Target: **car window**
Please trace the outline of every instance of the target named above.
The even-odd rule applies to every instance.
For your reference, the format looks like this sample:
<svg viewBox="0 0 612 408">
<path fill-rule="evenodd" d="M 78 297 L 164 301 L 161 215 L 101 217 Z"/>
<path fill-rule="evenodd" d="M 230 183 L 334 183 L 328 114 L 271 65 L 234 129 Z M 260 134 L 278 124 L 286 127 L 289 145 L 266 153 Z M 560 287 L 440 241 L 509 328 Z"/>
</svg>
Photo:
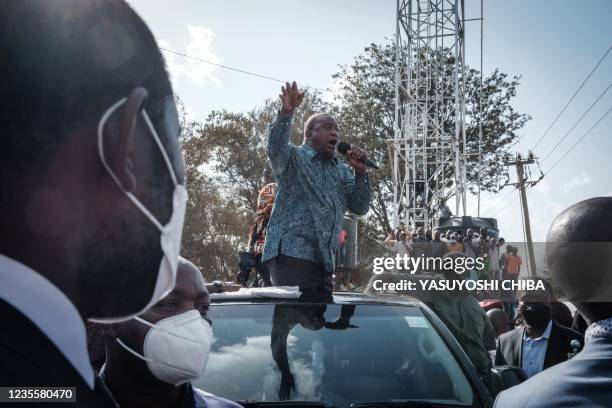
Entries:
<svg viewBox="0 0 612 408">
<path fill-rule="evenodd" d="M 353 403 L 400 400 L 421 400 L 460 405 L 473 404 L 473 391 L 461 368 L 440 337 L 417 307 L 373 305 L 322 305 L 216 304 L 211 307 L 210 315 L 213 319 L 214 341 L 205 374 L 194 385 L 214 394 L 236 401 L 276 401 L 280 400 L 319 401 L 331 406 L 346 406 Z"/>
</svg>

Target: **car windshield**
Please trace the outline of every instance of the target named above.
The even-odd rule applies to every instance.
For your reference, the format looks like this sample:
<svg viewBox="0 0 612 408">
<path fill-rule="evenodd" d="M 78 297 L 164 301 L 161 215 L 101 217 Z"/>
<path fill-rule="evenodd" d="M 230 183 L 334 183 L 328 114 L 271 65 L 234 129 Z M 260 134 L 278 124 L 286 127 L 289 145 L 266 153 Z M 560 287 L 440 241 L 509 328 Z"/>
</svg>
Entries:
<svg viewBox="0 0 612 408">
<path fill-rule="evenodd" d="M 212 305 L 210 315 L 213 320 L 214 341 L 205 374 L 193 385 L 214 394 L 236 401 L 270 401 L 289 400 L 321 402 L 328 406 L 343 407 L 355 403 L 408 400 L 424 401 L 460 406 L 473 404 L 473 390 L 458 362 L 417 306 L 311 304 L 221 304 Z"/>
</svg>

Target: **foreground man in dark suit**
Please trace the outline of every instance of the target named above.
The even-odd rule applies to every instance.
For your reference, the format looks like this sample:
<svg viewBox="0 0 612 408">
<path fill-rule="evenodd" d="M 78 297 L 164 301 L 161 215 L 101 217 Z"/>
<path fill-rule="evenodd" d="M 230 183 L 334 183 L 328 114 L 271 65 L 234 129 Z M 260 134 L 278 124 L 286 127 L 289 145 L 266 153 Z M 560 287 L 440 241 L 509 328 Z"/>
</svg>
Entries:
<svg viewBox="0 0 612 408">
<path fill-rule="evenodd" d="M 97 382 L 88 359 L 84 319 L 110 323 L 132 317 L 156 302 L 174 286 L 185 200 L 183 163 L 178 146 L 178 117 L 168 76 L 154 37 L 134 11 L 123 0 L 22 0 L 2 3 L 0 18 L 0 48 L 4 54 L 0 69 L 0 183 L 0 322 L 0 386 L 37 386 L 76 387 L 76 402 L 69 406 L 114 406 L 109 394 Z"/>
<path fill-rule="evenodd" d="M 612 402 L 612 304 L 610 279 L 612 275 L 611 263 L 612 245 L 612 197 L 599 197 L 580 202 L 562 212 L 553 222 L 548 233 L 546 251 L 549 270 L 566 294 L 590 324 L 585 334 L 585 345 L 582 351 L 568 361 L 557 365 L 516 386 L 501 393 L 496 400 L 495 407 L 587 407 L 592 408 L 609 407 Z"/>
<path fill-rule="evenodd" d="M 556 364 L 566 361 L 571 350 L 572 352 L 571 341 L 576 340 L 583 344 L 583 336 L 569 328 L 559 325 L 552 319 L 551 306 L 552 295 L 550 286 L 543 280 L 546 290 L 525 292 L 519 295 L 520 302 L 518 312 L 520 317 L 526 324 L 499 336 L 495 361 L 495 365 L 514 365 L 522 368 L 526 373 L 530 377 Z"/>
</svg>

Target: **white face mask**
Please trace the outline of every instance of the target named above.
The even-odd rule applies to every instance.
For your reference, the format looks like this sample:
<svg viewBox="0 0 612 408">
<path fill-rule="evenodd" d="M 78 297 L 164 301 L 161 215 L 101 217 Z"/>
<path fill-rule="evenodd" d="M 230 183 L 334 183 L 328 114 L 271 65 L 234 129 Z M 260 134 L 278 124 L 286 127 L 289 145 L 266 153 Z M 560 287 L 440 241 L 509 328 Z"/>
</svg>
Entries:
<svg viewBox="0 0 612 408">
<path fill-rule="evenodd" d="M 197 309 L 188 312 L 160 320 L 155 325 L 136 316 L 136 320 L 151 327 L 145 338 L 142 355 L 127 346 L 119 338 L 115 339 L 122 347 L 135 356 L 145 361 L 150 371 L 157 379 L 170 384 L 178 385 L 195 380 L 201 376 L 206 366 L 213 338 L 212 329 L 209 323 L 203 319 Z"/>
<path fill-rule="evenodd" d="M 130 319 L 146 311 L 169 293 L 174 288 L 180 250 L 180 244 L 186 208 L 187 194 L 185 187 L 179 184 L 168 156 L 148 116 L 143 109 L 142 113 L 143 117 L 162 155 L 174 186 L 173 199 L 173 209 L 171 218 L 164 227 L 132 193 L 125 190 L 107 162 L 104 154 L 103 131 L 105 123 L 114 111 L 126 102 L 126 97 L 109 108 L 102 117 L 98 126 L 98 151 L 102 163 L 110 175 L 119 187 L 130 200 L 157 228 L 161 233 L 161 247 L 163 254 L 158 271 L 155 287 L 149 302 L 142 308 L 129 315 L 106 317 L 93 317 L 88 320 L 98 323 L 119 323 Z"/>
</svg>

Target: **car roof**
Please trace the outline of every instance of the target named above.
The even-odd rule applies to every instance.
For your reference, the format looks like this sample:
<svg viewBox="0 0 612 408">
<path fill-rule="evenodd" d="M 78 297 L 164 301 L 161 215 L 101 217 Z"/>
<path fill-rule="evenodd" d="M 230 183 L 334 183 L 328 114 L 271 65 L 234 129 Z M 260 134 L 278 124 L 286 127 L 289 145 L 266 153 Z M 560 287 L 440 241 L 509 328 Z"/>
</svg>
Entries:
<svg viewBox="0 0 612 408">
<path fill-rule="evenodd" d="M 420 306 L 421 302 L 414 298 L 408 296 L 395 294 L 375 293 L 371 294 L 350 292 L 335 292 L 330 296 L 325 294 L 303 293 L 298 299 L 293 299 L 266 297 L 239 298 L 233 299 L 224 298 L 218 299 L 211 293 L 211 304 L 310 304 L 314 303 L 321 304 L 338 304 L 342 305 L 349 304 L 368 304 L 383 305 L 406 306 Z"/>
</svg>

